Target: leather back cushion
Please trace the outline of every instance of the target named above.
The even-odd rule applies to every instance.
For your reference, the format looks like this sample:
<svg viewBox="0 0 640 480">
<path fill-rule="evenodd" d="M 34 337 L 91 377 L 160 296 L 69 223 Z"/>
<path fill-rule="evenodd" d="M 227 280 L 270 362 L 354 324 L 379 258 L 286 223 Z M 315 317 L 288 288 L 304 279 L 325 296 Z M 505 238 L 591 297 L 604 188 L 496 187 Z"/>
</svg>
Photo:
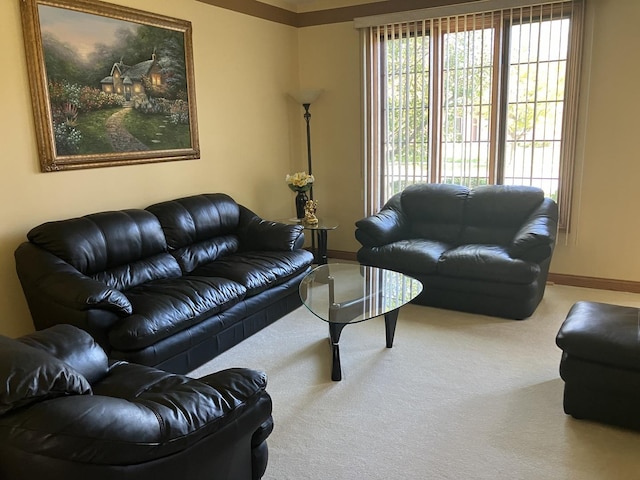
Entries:
<svg viewBox="0 0 640 480">
<path fill-rule="evenodd" d="M 114 289 L 124 291 L 150 281 L 163 279 L 180 277 L 182 273 L 177 261 L 170 253 L 163 253 L 137 261 L 123 265 L 92 275 L 93 279 L 105 284 Z"/>
<path fill-rule="evenodd" d="M 408 187 L 402 192 L 401 199 L 402 209 L 408 220 L 412 230 L 411 235 L 418 238 L 426 238 L 447 243 L 455 243 L 458 239 L 463 222 L 465 205 L 465 201 L 469 193 L 469 189 L 465 186 L 446 184 L 416 184 Z"/>
<path fill-rule="evenodd" d="M 163 231 L 157 218 L 148 211 L 140 209 L 131 209 L 120 211 L 103 212 L 72 219 L 45 223 L 31 230 L 27 236 L 31 242 L 61 258 L 84 274 L 104 283 L 113 289 L 124 290 L 152 280 L 177 277 L 182 273 L 174 258 L 168 253 Z"/>
<path fill-rule="evenodd" d="M 66 395 L 91 393 L 91 387 L 88 381 L 82 375 L 67 364 L 46 352 L 7 337 L 0 336 L 0 390 L 0 416 L 14 409 L 26 406 L 35 402 Z"/>
<path fill-rule="evenodd" d="M 533 212 L 544 201 L 544 192 L 536 187 L 501 185 L 492 185 L 476 187 L 470 192 L 466 203 L 464 221 L 464 227 L 461 233 L 459 244 L 487 244 L 508 245 L 523 224 Z"/>
<path fill-rule="evenodd" d="M 77 218 L 46 223 L 32 229 L 26 236 L 33 243 L 63 259 L 85 275 L 91 275 L 124 265 L 162 253 L 167 250 L 163 232 L 157 219 L 147 211 L 140 209 L 127 210 L 97 213 Z"/>
<path fill-rule="evenodd" d="M 218 258 L 234 253 L 238 251 L 240 242 L 238 237 L 234 235 L 225 235 L 203 241 L 196 244 L 185 246 L 174 251 L 173 254 L 183 272 L 190 273 L 199 267 L 212 262 Z"/>
<path fill-rule="evenodd" d="M 240 217 L 240 207 L 232 198 L 225 194 L 217 193 L 215 194 L 202 194 L 173 200 L 152 205 L 146 209 L 157 216 L 164 231 L 168 245 L 184 272 L 190 272 L 199 266 L 214 261 L 216 258 L 236 252 L 239 247 L 239 240 L 237 236 Z"/>
</svg>

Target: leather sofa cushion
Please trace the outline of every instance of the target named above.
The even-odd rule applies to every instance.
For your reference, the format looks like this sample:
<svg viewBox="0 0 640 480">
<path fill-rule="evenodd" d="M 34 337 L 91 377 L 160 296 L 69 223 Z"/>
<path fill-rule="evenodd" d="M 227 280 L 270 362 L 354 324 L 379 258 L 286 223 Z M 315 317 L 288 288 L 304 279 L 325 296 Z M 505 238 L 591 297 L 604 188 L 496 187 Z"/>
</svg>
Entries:
<svg viewBox="0 0 640 480">
<path fill-rule="evenodd" d="M 477 245 L 463 245 L 444 252 L 438 263 L 437 270 L 438 274 L 446 276 L 480 280 L 520 284 L 528 284 L 534 282 L 540 274 L 540 267 L 536 264 L 518 259 L 511 258 L 505 248 L 494 245 Z"/>
<path fill-rule="evenodd" d="M 533 211 L 542 204 L 544 197 L 543 191 L 534 187 L 502 185 L 488 185 L 477 187 L 471 190 L 467 198 L 463 223 L 464 224 L 458 244 L 484 244 L 509 245 L 520 228 L 525 222 Z"/>
<path fill-rule="evenodd" d="M 149 346 L 236 304 L 246 297 L 246 289 L 241 284 L 224 278 L 193 276 L 168 279 L 145 283 L 125 292 L 133 307 L 132 315 L 123 319 L 109 331 L 110 344 L 117 350 L 137 350 Z"/>
<path fill-rule="evenodd" d="M 174 257 L 168 253 L 163 253 L 124 265 L 123 265 L 92 275 L 93 279 L 119 291 L 123 291 L 145 283 L 151 281 L 170 278 L 176 278 L 181 276 L 182 272 L 178 263 Z"/>
<path fill-rule="evenodd" d="M 131 465 L 162 458 L 183 451 L 205 437 L 230 428 L 238 428 L 234 423 L 242 414 L 254 409 L 262 416 L 271 412 L 271 402 L 265 391 L 266 377 L 264 373 L 243 369 L 224 370 L 198 380 L 140 365 L 118 362 L 113 366 L 109 375 L 94 387 L 94 394 L 40 402 L 25 410 L 16 412 L 6 427 L 0 416 L 0 429 L 4 430 L 6 440 L 16 448 L 47 457 L 69 459 L 79 463 L 109 465 Z"/>
<path fill-rule="evenodd" d="M 272 287 L 284 283 L 289 279 L 305 271 L 312 260 L 312 254 L 306 250 L 299 249 L 288 252 L 281 251 L 275 252 L 264 251 L 239 253 L 220 258 L 213 262 L 202 266 L 193 271 L 193 275 L 212 277 L 224 277 L 239 283 L 245 287 L 247 297 L 256 295 Z"/>
<path fill-rule="evenodd" d="M 556 344 L 567 354 L 587 361 L 636 371 L 640 370 L 639 328 L 640 314 L 639 308 L 592 302 L 581 301 L 572 306 L 556 337 Z"/>
<path fill-rule="evenodd" d="M 199 242 L 195 244 L 176 249 L 172 253 L 184 273 L 190 273 L 200 266 L 212 262 L 221 257 L 235 253 L 239 247 L 239 238 L 235 235 L 224 235 Z"/>
<path fill-rule="evenodd" d="M 63 396 L 74 395 L 81 395 L 91 393 L 91 386 L 85 378 L 67 364 L 48 353 L 8 337 L 0 336 L 0 380 L 5 386 L 0 392 L 0 416 L 12 410 L 47 399 Z"/>
<path fill-rule="evenodd" d="M 450 184 L 416 184 L 408 187 L 401 193 L 401 202 L 403 211 L 407 218 L 411 229 L 411 236 L 435 240 L 453 244 L 457 243 L 463 223 L 463 217 L 465 206 L 465 202 L 469 193 L 469 189 L 463 186 Z"/>
<path fill-rule="evenodd" d="M 91 275 L 153 256 L 167 251 L 165 238 L 157 218 L 147 211 L 139 209 L 131 209 L 119 211 L 97 213 L 77 218 L 45 223 L 31 230 L 26 236 L 33 243 L 61 258 L 86 275 Z"/>
<path fill-rule="evenodd" d="M 21 337 L 16 341 L 46 352 L 68 365 L 85 378 L 91 384 L 100 380 L 108 373 L 109 363 L 107 355 L 90 334 L 74 326 L 67 324 L 58 324 L 41 331 L 37 331 Z"/>
<path fill-rule="evenodd" d="M 151 205 L 145 209 L 154 214 L 159 220 L 166 237 L 169 247 L 174 250 L 208 240 L 215 237 L 227 235 L 235 232 L 238 227 L 240 215 L 239 205 L 228 195 L 220 193 L 214 194 L 203 194 L 186 197 Z"/>
<path fill-rule="evenodd" d="M 373 247 L 369 249 L 361 249 L 358 253 L 358 259 L 362 264 L 374 265 L 384 268 L 401 271 L 407 273 L 418 272 L 422 275 L 431 275 L 437 273 L 437 267 L 439 259 L 444 252 L 450 248 L 450 245 L 432 240 L 420 239 L 414 239 L 412 240 L 402 240 L 386 245 L 378 247 Z"/>
</svg>

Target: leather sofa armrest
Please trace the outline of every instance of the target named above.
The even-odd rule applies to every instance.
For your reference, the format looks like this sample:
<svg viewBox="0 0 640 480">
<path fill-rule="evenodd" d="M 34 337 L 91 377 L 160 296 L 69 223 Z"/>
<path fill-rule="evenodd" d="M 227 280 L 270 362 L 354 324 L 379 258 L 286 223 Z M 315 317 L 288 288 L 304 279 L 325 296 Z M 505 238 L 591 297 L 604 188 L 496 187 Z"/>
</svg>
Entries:
<svg viewBox="0 0 640 480">
<path fill-rule="evenodd" d="M 67 324 L 58 324 L 49 328 L 31 333 L 20 337 L 16 341 L 43 351 L 64 362 L 84 377 L 92 384 L 104 378 L 109 369 L 109 361 L 105 352 L 96 342 L 90 334 L 80 328 Z"/>
<path fill-rule="evenodd" d="M 132 305 L 123 293 L 91 278 L 83 274 L 62 259 L 32 244 L 25 242 L 19 246 L 15 253 L 16 267 L 19 278 L 27 295 L 32 289 L 35 294 L 45 297 L 45 299 L 75 310 L 104 309 L 115 313 L 121 316 L 132 315 Z"/>
<path fill-rule="evenodd" d="M 300 225 L 290 225 L 272 221 L 264 220 L 246 207 L 240 206 L 240 217 L 239 234 L 242 250 L 272 251 L 291 251 L 302 248 L 304 243 L 304 238 L 303 227 Z"/>
<path fill-rule="evenodd" d="M 362 219 L 356 222 L 356 230 L 355 235 L 357 240 L 365 247 L 383 246 L 408 237 L 409 228 L 406 217 L 402 211 L 400 204 L 400 196 L 398 193 L 388 201 L 379 212 L 373 215 Z"/>
<path fill-rule="evenodd" d="M 539 207 L 529 216 L 527 220 L 515 235 L 507 251 L 511 257 L 531 261 L 538 263 L 551 256 L 554 250 L 557 232 L 558 213 L 557 204 L 551 199 L 545 198 Z"/>
</svg>

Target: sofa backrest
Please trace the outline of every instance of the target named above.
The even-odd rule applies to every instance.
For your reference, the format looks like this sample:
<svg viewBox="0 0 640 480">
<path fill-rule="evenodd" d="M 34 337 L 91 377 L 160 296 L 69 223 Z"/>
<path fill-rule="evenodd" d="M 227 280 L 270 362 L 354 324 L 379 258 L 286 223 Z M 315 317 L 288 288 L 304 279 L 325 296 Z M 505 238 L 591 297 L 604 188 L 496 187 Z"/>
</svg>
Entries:
<svg viewBox="0 0 640 480">
<path fill-rule="evenodd" d="M 414 184 L 406 188 L 401 195 L 402 210 L 408 221 L 413 238 L 426 238 L 452 244 L 491 244 L 506 245 L 510 243 L 520 228 L 529 217 L 544 201 L 544 192 L 539 188 L 527 186 L 493 185 L 480 186 L 473 189 L 458 185 L 446 184 Z"/>
<path fill-rule="evenodd" d="M 27 235 L 30 242 L 62 259 L 82 273 L 106 284 L 110 287 L 119 290 L 124 290 L 151 280 L 179 276 L 181 272 L 175 260 L 167 251 L 167 246 L 163 232 L 158 219 L 149 212 L 141 209 L 103 212 L 76 218 L 45 223 L 32 229 Z"/>
<path fill-rule="evenodd" d="M 466 201 L 463 224 L 459 244 L 488 244 L 509 245 L 517 232 L 537 207 L 541 205 L 544 199 L 544 192 L 539 188 L 528 186 L 494 185 L 478 186 L 470 191 Z"/>
<path fill-rule="evenodd" d="M 403 212 L 406 216 L 411 229 L 410 235 L 419 238 L 427 238 L 448 243 L 456 243 L 459 238 L 464 219 L 465 202 L 470 191 L 467 187 L 449 184 L 414 184 L 406 188 L 401 195 L 401 203 Z"/>
<path fill-rule="evenodd" d="M 159 220 L 165 235 L 169 249 L 184 272 L 189 273 L 202 264 L 209 263 L 222 256 L 234 253 L 239 249 L 240 242 L 237 234 L 240 220 L 240 207 L 232 198 L 224 193 L 196 195 L 159 203 L 150 206 L 146 209 L 155 215 Z"/>
</svg>

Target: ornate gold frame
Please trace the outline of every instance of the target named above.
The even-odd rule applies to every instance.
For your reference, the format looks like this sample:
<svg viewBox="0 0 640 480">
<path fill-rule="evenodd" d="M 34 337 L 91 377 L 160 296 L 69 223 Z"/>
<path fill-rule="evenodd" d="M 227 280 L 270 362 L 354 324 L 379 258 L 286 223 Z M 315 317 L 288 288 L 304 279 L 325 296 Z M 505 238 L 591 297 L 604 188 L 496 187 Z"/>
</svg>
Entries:
<svg viewBox="0 0 640 480">
<path fill-rule="evenodd" d="M 192 27 L 190 22 L 107 3 L 97 0 L 20 0 L 26 53 L 41 170 L 45 172 L 157 162 L 193 159 L 200 158 L 193 67 Z M 186 79 L 186 100 L 188 106 L 190 147 L 163 150 L 121 151 L 108 153 L 58 154 L 54 129 L 52 108 L 49 95 L 48 81 L 40 20 L 39 6 L 53 7 L 78 12 L 180 32 L 183 34 L 184 53 L 184 75 Z"/>
</svg>

